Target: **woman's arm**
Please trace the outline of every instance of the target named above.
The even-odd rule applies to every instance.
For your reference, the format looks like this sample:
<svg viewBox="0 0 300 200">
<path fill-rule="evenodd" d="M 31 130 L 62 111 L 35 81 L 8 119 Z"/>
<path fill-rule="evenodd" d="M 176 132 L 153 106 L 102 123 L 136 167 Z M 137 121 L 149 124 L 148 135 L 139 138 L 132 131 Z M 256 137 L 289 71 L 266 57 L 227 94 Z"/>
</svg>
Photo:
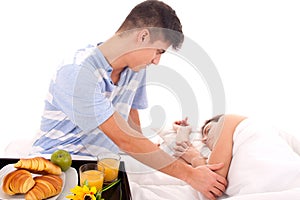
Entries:
<svg viewBox="0 0 300 200">
<path fill-rule="evenodd" d="M 245 119 L 245 117 L 236 115 L 225 115 L 219 120 L 218 125 L 219 126 L 218 131 L 220 131 L 220 134 L 213 148 L 208 161 L 208 164 L 224 163 L 224 167 L 215 171 L 217 173 L 225 178 L 226 178 L 229 170 L 230 164 L 232 157 L 233 139 L 233 135 L 235 131 L 235 129 L 240 122 Z"/>
</svg>

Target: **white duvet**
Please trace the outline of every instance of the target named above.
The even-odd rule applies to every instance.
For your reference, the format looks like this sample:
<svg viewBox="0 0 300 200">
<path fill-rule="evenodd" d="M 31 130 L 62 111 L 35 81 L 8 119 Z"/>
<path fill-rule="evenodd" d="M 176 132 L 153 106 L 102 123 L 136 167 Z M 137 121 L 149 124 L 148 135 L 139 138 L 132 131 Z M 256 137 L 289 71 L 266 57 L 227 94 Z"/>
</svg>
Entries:
<svg viewBox="0 0 300 200">
<path fill-rule="evenodd" d="M 300 199 L 299 190 L 295 189 L 300 187 L 300 157 L 281 136 L 280 132 L 275 129 L 248 119 L 242 122 L 236 129 L 234 136 L 233 156 L 228 175 L 228 182 L 229 184 L 226 193 L 230 196 L 232 196 L 259 193 L 280 192 L 293 189 L 293 195 L 296 190 L 297 196 L 291 196 L 290 199 Z"/>
<path fill-rule="evenodd" d="M 234 136 L 233 157 L 228 176 L 228 186 L 226 193 L 230 196 L 224 195 L 219 199 L 234 200 L 275 200 L 290 199 L 295 200 L 300 199 L 300 140 L 290 135 L 285 134 L 263 124 L 259 125 L 248 119 L 242 122 L 237 128 Z M 179 200 L 205 200 L 201 193 L 197 192 L 187 184 L 179 180 L 159 172 L 153 170 L 128 157 L 126 161 L 126 168 L 130 183 L 133 200 L 151 200 L 162 200 L 166 199 Z M 161 146 L 171 154 L 170 148 L 175 137 L 175 133 L 170 130 L 169 134 L 163 133 L 162 137 L 165 141 L 165 146 Z M 191 139 L 195 139 L 194 142 L 199 143 L 199 138 L 195 137 L 196 133 L 191 135 Z"/>
</svg>

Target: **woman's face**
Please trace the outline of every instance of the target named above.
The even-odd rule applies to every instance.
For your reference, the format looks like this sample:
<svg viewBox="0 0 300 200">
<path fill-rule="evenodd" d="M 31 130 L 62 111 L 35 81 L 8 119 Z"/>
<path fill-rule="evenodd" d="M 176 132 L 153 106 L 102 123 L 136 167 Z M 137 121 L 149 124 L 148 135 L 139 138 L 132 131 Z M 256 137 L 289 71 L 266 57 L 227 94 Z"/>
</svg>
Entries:
<svg viewBox="0 0 300 200">
<path fill-rule="evenodd" d="M 222 117 L 217 121 L 219 122 L 214 122 L 214 121 L 207 123 L 203 129 L 202 136 L 202 142 L 211 150 L 213 149 L 218 139 L 221 132 L 221 131 L 223 124 L 223 117 Z"/>
</svg>

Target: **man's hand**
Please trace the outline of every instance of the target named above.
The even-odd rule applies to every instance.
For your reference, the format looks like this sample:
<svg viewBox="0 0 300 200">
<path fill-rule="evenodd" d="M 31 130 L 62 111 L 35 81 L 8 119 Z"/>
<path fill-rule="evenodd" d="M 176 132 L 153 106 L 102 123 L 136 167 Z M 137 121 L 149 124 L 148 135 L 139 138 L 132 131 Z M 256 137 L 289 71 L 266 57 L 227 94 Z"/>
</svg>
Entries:
<svg viewBox="0 0 300 200">
<path fill-rule="evenodd" d="M 227 182 L 225 178 L 221 176 L 214 172 L 214 170 L 217 170 L 223 167 L 222 163 L 218 164 L 210 165 L 205 165 L 194 168 L 193 173 L 188 177 L 187 182 L 189 184 L 195 189 L 199 191 L 210 200 L 216 200 L 216 198 L 221 196 L 224 192 L 226 188 L 227 184 Z"/>
</svg>

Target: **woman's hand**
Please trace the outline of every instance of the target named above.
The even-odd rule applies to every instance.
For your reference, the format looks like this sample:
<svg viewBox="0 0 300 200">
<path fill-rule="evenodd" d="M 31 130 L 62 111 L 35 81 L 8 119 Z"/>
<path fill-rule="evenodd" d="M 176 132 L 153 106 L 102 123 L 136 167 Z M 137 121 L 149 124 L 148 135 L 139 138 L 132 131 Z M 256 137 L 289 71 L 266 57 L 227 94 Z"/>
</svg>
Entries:
<svg viewBox="0 0 300 200">
<path fill-rule="evenodd" d="M 188 119 L 188 117 L 184 118 L 186 119 L 175 121 L 174 124 L 181 126 L 189 126 Z"/>
<path fill-rule="evenodd" d="M 187 162 L 187 163 L 192 164 L 193 159 L 195 162 L 195 158 L 198 159 L 205 159 L 197 149 L 193 146 L 191 142 L 187 141 L 183 141 L 183 142 L 176 143 L 176 146 L 174 148 L 175 151 L 174 156 L 178 158 L 181 158 Z"/>
<path fill-rule="evenodd" d="M 186 117 L 185 119 L 176 121 L 174 122 L 173 122 L 172 126 L 173 124 L 173 128 L 176 132 L 180 129 L 182 128 L 186 129 L 185 128 L 189 130 L 190 131 L 191 131 L 191 127 L 192 128 L 188 122 L 188 118 Z"/>
</svg>

